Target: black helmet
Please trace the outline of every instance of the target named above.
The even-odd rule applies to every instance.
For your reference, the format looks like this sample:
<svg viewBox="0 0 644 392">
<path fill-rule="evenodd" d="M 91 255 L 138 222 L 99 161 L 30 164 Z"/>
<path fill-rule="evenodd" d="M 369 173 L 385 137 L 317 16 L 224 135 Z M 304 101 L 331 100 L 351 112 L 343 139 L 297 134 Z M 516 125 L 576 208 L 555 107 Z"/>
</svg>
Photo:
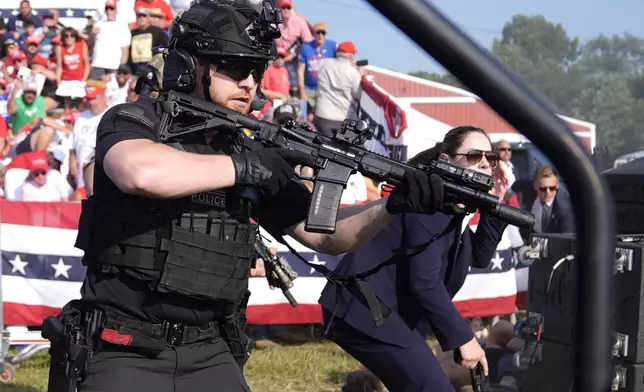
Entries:
<svg viewBox="0 0 644 392">
<path fill-rule="evenodd" d="M 247 59 L 253 61 L 267 62 L 272 60 L 278 55 L 274 39 L 280 37 L 280 32 L 277 25 L 282 22 L 281 12 L 273 7 L 271 1 L 231 0 L 195 0 L 185 12 L 174 21 L 171 31 L 172 39 L 169 49 L 181 48 L 190 54 L 205 58 L 215 58 L 219 57 Z"/>
</svg>

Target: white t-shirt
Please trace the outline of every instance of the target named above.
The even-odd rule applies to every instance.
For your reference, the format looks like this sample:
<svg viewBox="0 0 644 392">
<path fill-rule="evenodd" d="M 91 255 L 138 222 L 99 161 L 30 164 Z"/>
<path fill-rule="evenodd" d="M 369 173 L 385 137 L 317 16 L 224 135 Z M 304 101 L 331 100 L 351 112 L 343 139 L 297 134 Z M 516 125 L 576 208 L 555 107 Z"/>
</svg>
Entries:
<svg viewBox="0 0 644 392">
<path fill-rule="evenodd" d="M 129 87 L 130 82 L 125 83 L 121 88 L 118 84 L 113 75 L 111 80 L 106 84 L 106 95 L 109 107 L 119 104 L 125 103 L 128 95 Z"/>
<path fill-rule="evenodd" d="M 102 21 L 97 23 L 100 32 L 96 35 L 93 53 L 92 66 L 93 67 L 115 70 L 119 67 L 122 55 L 122 48 L 130 46 L 131 38 L 131 33 L 126 22 L 118 21 Z"/>
<path fill-rule="evenodd" d="M 94 154 L 94 150 L 96 145 L 96 134 L 98 125 L 102 117 L 105 112 L 95 115 L 91 111 L 87 110 L 82 113 L 74 124 L 73 135 L 73 147 L 78 163 L 77 188 L 84 187 L 83 166 L 88 163 Z"/>
<path fill-rule="evenodd" d="M 57 160 L 61 161 L 60 173 L 66 178 L 69 173 L 70 152 L 73 148 L 73 133 L 68 134 L 57 129 L 54 133 L 52 140 L 48 148 L 48 151 L 52 152 Z"/>
<path fill-rule="evenodd" d="M 368 200 L 368 192 L 367 187 L 364 176 L 357 171 L 356 173 L 350 176 L 348 181 L 347 186 L 344 190 L 341 197 L 341 204 L 349 205 L 364 202 Z"/>
<path fill-rule="evenodd" d="M 116 20 L 128 24 L 136 22 L 136 15 L 134 7 L 135 5 L 135 0 L 118 0 L 117 9 L 117 13 Z M 101 9 L 101 13 L 98 19 L 100 21 L 106 21 L 105 11 Z"/>
<path fill-rule="evenodd" d="M 175 15 L 177 15 L 180 11 L 188 9 L 192 0 L 166 0 L 171 6 Z"/>
<path fill-rule="evenodd" d="M 42 186 L 37 186 L 31 180 L 26 180 L 21 187 L 20 191 L 21 197 L 21 201 L 32 202 L 50 202 L 69 201 L 73 193 L 73 190 L 71 186 L 65 179 L 60 172 L 51 169 L 47 174 L 47 182 Z"/>
</svg>

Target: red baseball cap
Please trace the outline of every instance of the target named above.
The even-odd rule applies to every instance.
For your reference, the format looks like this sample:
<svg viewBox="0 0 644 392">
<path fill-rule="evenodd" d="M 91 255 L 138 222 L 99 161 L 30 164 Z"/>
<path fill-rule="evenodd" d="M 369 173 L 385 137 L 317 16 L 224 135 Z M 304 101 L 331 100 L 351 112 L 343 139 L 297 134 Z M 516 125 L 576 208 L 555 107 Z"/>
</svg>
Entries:
<svg viewBox="0 0 644 392">
<path fill-rule="evenodd" d="M 29 35 L 31 36 L 27 37 L 26 42 L 28 45 L 33 44 L 37 44 L 38 46 L 41 42 L 41 37 L 37 35 Z"/>
<path fill-rule="evenodd" d="M 357 53 L 357 51 L 353 42 L 349 41 L 345 41 L 343 42 L 342 42 L 338 45 L 337 50 L 339 52 L 349 53 L 353 54 Z"/>
<path fill-rule="evenodd" d="M 46 172 L 49 168 L 48 157 L 45 151 L 39 151 L 28 157 L 28 169 L 32 172 L 39 171 L 41 170 Z"/>
<path fill-rule="evenodd" d="M 278 55 L 286 56 L 288 55 L 288 51 L 283 46 L 279 46 L 278 45 L 277 50 Z"/>
<path fill-rule="evenodd" d="M 290 0 L 281 0 L 279 3 L 279 8 L 290 7 L 292 7 L 292 1 Z"/>
<path fill-rule="evenodd" d="M 12 56 L 11 56 L 13 60 L 22 60 L 26 59 L 26 56 L 24 52 L 20 50 L 18 50 L 14 52 Z"/>
<path fill-rule="evenodd" d="M 61 119 L 65 122 L 71 122 L 72 124 L 76 122 L 81 113 L 79 110 L 75 109 L 71 109 L 63 115 Z"/>
<path fill-rule="evenodd" d="M 45 166 L 44 170 L 48 170 L 48 160 L 47 153 L 43 151 L 38 151 L 36 152 L 28 152 L 17 155 L 6 167 L 8 170 L 16 168 L 32 170 L 38 170 L 39 166 L 42 169 L 43 166 Z"/>
<path fill-rule="evenodd" d="M 90 80 L 86 82 L 85 93 L 85 98 L 93 99 L 105 93 L 106 91 L 106 87 L 104 82 Z"/>
<path fill-rule="evenodd" d="M 117 0 L 107 0 L 105 4 L 105 8 L 112 8 L 116 9 L 117 7 Z"/>
</svg>

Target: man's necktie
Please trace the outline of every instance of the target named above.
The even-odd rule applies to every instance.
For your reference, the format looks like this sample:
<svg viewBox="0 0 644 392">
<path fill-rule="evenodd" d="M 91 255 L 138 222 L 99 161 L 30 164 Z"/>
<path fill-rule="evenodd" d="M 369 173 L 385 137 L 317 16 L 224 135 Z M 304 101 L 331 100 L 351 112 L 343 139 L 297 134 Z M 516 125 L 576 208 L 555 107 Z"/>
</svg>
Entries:
<svg viewBox="0 0 644 392">
<path fill-rule="evenodd" d="M 550 210 L 547 204 L 543 203 L 542 205 L 542 209 L 541 226 L 542 232 L 545 232 L 548 226 L 549 221 L 550 217 Z"/>
</svg>

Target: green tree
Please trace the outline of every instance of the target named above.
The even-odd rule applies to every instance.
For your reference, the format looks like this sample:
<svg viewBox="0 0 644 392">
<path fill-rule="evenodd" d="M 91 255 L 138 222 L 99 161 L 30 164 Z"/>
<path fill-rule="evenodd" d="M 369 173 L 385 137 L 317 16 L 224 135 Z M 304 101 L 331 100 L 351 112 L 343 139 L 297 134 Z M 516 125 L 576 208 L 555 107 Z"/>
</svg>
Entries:
<svg viewBox="0 0 644 392">
<path fill-rule="evenodd" d="M 607 36 L 602 34 L 584 44 L 582 48 L 582 54 L 579 61 L 579 65 L 587 77 L 595 77 L 600 75 L 613 74 L 627 78 L 629 87 L 633 98 L 641 100 L 644 99 L 644 39 L 630 34 Z"/>
<path fill-rule="evenodd" d="M 542 15 L 533 16 L 523 15 L 515 15 L 510 22 L 504 26 L 501 38 L 494 41 L 493 48 L 494 53 L 503 46 L 514 46 L 520 48 L 523 56 L 532 63 L 551 62 L 563 66 L 569 65 L 576 61 L 580 53 L 579 39 L 569 37 L 563 25 L 550 22 Z"/>
<path fill-rule="evenodd" d="M 582 45 L 578 38 L 569 36 L 563 25 L 552 23 L 542 16 L 515 15 L 503 28 L 502 36 L 493 42 L 492 53 L 528 85 L 552 105 L 553 110 L 561 114 L 570 115 L 597 124 L 597 145 L 607 145 L 614 156 L 644 149 L 644 133 L 641 128 L 644 123 L 644 39 L 630 34 L 608 36 L 600 35 Z M 412 74 L 435 81 L 462 87 L 453 76 L 436 74 L 419 71 Z"/>
<path fill-rule="evenodd" d="M 575 113 L 577 117 L 586 119 L 595 123 L 598 130 L 598 135 L 597 145 L 607 145 L 614 157 L 615 156 L 639 150 L 644 148 L 644 140 L 641 122 L 644 110 L 644 102 L 632 98 L 628 84 L 627 79 L 615 74 L 608 74 L 593 78 L 588 81 L 580 97 Z"/>
<path fill-rule="evenodd" d="M 644 100 L 644 74 L 628 78 L 628 84 L 633 98 L 640 100 Z"/>
<path fill-rule="evenodd" d="M 492 51 L 506 66 L 520 77 L 525 83 L 543 96 L 546 100 L 550 102 L 555 110 L 563 114 L 571 114 L 583 87 L 583 72 L 574 64 L 580 53 L 579 40 L 568 36 L 566 31 L 561 24 L 553 24 L 540 15 L 536 16 L 517 15 L 504 27 L 501 38 L 494 41 Z"/>
<path fill-rule="evenodd" d="M 630 34 L 607 36 L 602 34 L 583 45 L 579 62 L 585 74 L 590 77 L 600 75 L 611 74 L 615 74 L 626 77 L 639 77 L 644 69 L 644 41 L 643 39 Z"/>
</svg>

